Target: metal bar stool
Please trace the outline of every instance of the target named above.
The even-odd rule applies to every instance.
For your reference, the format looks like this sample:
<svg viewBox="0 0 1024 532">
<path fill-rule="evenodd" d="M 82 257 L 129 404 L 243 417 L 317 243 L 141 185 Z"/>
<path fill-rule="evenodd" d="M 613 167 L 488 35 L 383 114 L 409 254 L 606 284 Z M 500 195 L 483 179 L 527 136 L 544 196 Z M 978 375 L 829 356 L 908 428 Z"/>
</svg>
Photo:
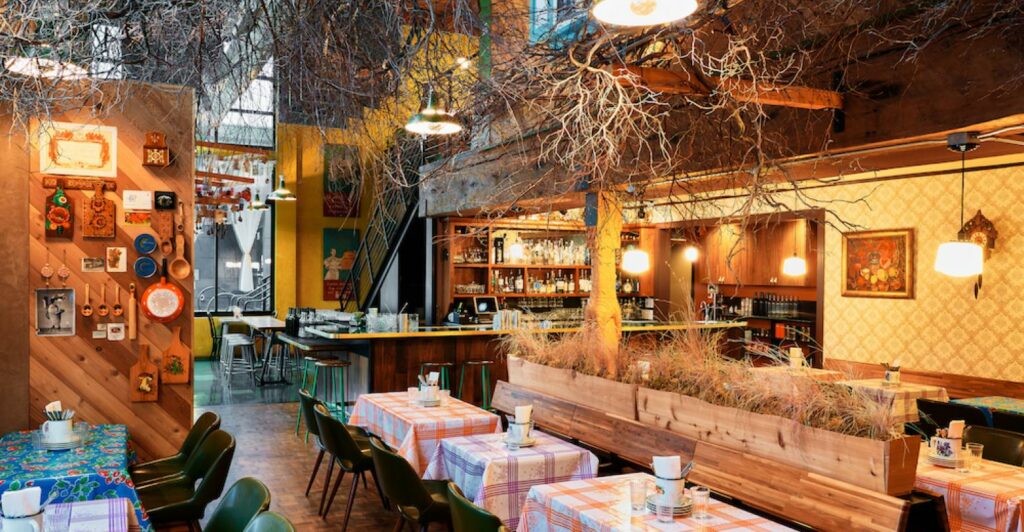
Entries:
<svg viewBox="0 0 1024 532">
<path fill-rule="evenodd" d="M 450 384 L 450 369 L 453 368 L 454 364 L 449 362 L 426 362 L 421 364 L 419 375 L 424 376 L 432 370 L 435 369 L 439 369 L 440 375 L 438 384 L 440 389 L 451 389 Z"/>
<path fill-rule="evenodd" d="M 335 413 L 340 414 L 341 421 L 347 424 L 345 385 L 346 369 L 351 366 L 351 362 L 338 359 L 321 359 L 314 363 L 315 370 L 312 388 L 315 393 L 321 372 L 323 375 L 323 397 L 316 397 Z"/>
<path fill-rule="evenodd" d="M 458 398 L 462 401 L 467 366 L 480 369 L 480 379 L 482 391 L 482 401 L 481 408 L 488 410 L 490 409 L 491 392 L 490 367 L 494 362 L 490 360 L 474 360 L 464 362 L 461 366 L 458 393 Z"/>
<path fill-rule="evenodd" d="M 231 385 L 231 378 L 236 374 L 248 373 L 254 385 L 256 377 L 255 370 L 257 363 L 257 357 L 254 343 L 250 337 L 242 334 L 227 334 L 222 339 L 222 351 L 221 362 L 224 366 L 223 370 L 227 387 Z M 241 355 L 236 358 L 236 354 Z"/>
</svg>

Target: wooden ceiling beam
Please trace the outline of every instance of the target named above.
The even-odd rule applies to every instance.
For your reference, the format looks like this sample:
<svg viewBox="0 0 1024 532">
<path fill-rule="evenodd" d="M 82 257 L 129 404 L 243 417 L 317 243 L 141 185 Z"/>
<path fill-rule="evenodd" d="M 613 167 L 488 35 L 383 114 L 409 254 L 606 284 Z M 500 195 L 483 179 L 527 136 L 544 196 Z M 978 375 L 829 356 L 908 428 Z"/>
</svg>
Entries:
<svg viewBox="0 0 1024 532">
<path fill-rule="evenodd" d="M 712 89 L 727 93 L 733 98 L 739 101 L 812 110 L 843 109 L 843 96 L 838 92 L 799 86 L 776 85 L 737 78 L 726 78 L 707 76 L 707 80 Z M 655 92 L 698 97 L 710 96 L 710 89 L 686 72 L 659 68 L 632 66 L 622 66 L 616 71 L 623 74 L 631 74 L 633 78 L 623 75 L 621 83 L 627 86 L 641 86 Z M 639 84 L 631 80 L 638 79 Z"/>
</svg>

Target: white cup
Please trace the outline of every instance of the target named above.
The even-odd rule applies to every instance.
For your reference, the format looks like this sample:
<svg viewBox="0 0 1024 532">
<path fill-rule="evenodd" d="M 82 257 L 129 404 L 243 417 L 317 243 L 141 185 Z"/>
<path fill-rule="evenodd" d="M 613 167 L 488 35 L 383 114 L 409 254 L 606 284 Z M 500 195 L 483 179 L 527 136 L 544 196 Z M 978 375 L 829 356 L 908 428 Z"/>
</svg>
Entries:
<svg viewBox="0 0 1024 532">
<path fill-rule="evenodd" d="M 5 517 L 1 520 L 3 532 L 40 532 L 42 528 L 41 522 L 43 513 L 39 513 L 34 516 L 21 517 L 17 518 L 11 518 Z"/>
<path fill-rule="evenodd" d="M 73 431 L 72 420 L 64 420 L 54 421 L 50 420 L 43 423 L 42 430 L 43 440 L 49 443 L 66 443 L 71 441 L 73 436 Z"/>
<path fill-rule="evenodd" d="M 420 399 L 425 402 L 431 401 L 435 401 L 439 399 L 439 386 L 427 386 L 421 387 L 420 392 Z"/>
</svg>

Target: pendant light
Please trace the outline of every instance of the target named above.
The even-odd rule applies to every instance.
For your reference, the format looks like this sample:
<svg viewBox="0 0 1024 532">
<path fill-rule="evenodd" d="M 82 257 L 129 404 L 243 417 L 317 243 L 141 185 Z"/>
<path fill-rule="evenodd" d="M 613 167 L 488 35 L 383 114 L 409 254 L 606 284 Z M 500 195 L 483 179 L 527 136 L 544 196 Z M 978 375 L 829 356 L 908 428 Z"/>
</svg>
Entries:
<svg viewBox="0 0 1024 532">
<path fill-rule="evenodd" d="M 955 134 L 950 136 L 948 143 L 948 148 L 961 154 L 960 228 L 957 240 L 946 242 L 940 245 L 937 251 L 934 266 L 937 272 L 953 277 L 969 277 L 981 275 L 983 271 L 984 256 L 982 247 L 976 243 L 969 241 L 963 231 L 964 221 L 965 178 L 966 174 L 965 163 L 966 152 L 975 149 L 979 144 L 970 141 L 971 134 Z"/>
<path fill-rule="evenodd" d="M 782 273 L 787 276 L 796 277 L 806 275 L 807 271 L 807 265 L 806 260 L 798 255 L 799 246 L 798 233 L 796 225 L 793 230 L 794 241 L 793 244 L 793 255 L 785 259 L 782 266 Z M 797 205 L 796 191 L 794 188 L 794 213 Z M 799 219 L 797 223 L 807 223 Z"/>
<path fill-rule="evenodd" d="M 696 0 L 600 0 L 594 6 L 592 12 L 595 18 L 604 23 L 610 25 L 634 27 L 653 26 L 671 23 L 682 19 L 694 13 L 698 8 Z"/>
<path fill-rule="evenodd" d="M 696 262 L 699 258 L 699 250 L 695 245 L 691 243 L 684 248 L 683 253 L 685 260 L 692 263 Z"/>
<path fill-rule="evenodd" d="M 268 201 L 296 201 L 296 195 L 285 186 L 285 180 L 283 174 L 280 178 L 280 186 L 272 192 L 268 197 Z"/>
<path fill-rule="evenodd" d="M 627 273 L 634 274 L 641 274 L 647 272 L 650 268 L 650 258 L 647 252 L 631 246 L 622 256 L 622 270 Z"/>
<path fill-rule="evenodd" d="M 454 114 L 440 106 L 435 106 L 432 89 L 428 96 L 427 105 L 421 111 L 410 118 L 405 127 L 408 132 L 426 136 L 437 136 L 452 135 L 462 131 L 462 126 L 458 121 Z"/>
</svg>

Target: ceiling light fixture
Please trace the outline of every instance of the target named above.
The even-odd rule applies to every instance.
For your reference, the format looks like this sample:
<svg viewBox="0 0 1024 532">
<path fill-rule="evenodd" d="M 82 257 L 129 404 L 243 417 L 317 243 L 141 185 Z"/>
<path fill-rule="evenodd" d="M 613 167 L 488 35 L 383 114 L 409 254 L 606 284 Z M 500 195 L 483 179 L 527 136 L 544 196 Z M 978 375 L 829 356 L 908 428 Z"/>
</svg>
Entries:
<svg viewBox="0 0 1024 532">
<path fill-rule="evenodd" d="M 285 180 L 283 174 L 280 178 L 280 186 L 276 189 L 268 196 L 268 200 L 273 201 L 296 201 L 297 198 L 295 194 L 288 189 L 285 185 Z"/>
<path fill-rule="evenodd" d="M 14 74 L 25 77 L 55 79 L 68 81 L 82 79 L 88 76 L 87 70 L 75 64 L 61 61 L 47 57 L 48 53 L 37 56 L 24 57 L 22 56 L 5 58 L 3 63 L 6 70 Z"/>
<path fill-rule="evenodd" d="M 647 272 L 650 268 L 650 258 L 648 252 L 635 248 L 630 248 L 622 255 L 622 270 L 631 274 L 641 274 Z"/>
<path fill-rule="evenodd" d="M 696 0 L 602 0 L 595 5 L 592 12 L 595 18 L 606 24 L 632 27 L 653 26 L 671 23 L 682 19 L 694 13 L 698 8 Z"/>
<path fill-rule="evenodd" d="M 978 147 L 977 135 L 972 133 L 958 133 L 949 135 L 947 142 L 948 149 L 961 153 L 960 227 L 957 240 L 941 243 L 937 251 L 934 266 L 937 272 L 953 277 L 964 277 L 979 276 L 983 273 L 984 249 L 976 243 L 969 240 L 963 230 L 964 222 L 965 178 L 966 174 L 965 161 L 966 153 Z"/>
<path fill-rule="evenodd" d="M 427 105 L 421 111 L 410 118 L 405 127 L 408 132 L 426 136 L 432 136 L 451 135 L 461 132 L 463 128 L 453 113 L 441 107 L 435 107 L 432 90 L 428 97 Z"/>
</svg>

